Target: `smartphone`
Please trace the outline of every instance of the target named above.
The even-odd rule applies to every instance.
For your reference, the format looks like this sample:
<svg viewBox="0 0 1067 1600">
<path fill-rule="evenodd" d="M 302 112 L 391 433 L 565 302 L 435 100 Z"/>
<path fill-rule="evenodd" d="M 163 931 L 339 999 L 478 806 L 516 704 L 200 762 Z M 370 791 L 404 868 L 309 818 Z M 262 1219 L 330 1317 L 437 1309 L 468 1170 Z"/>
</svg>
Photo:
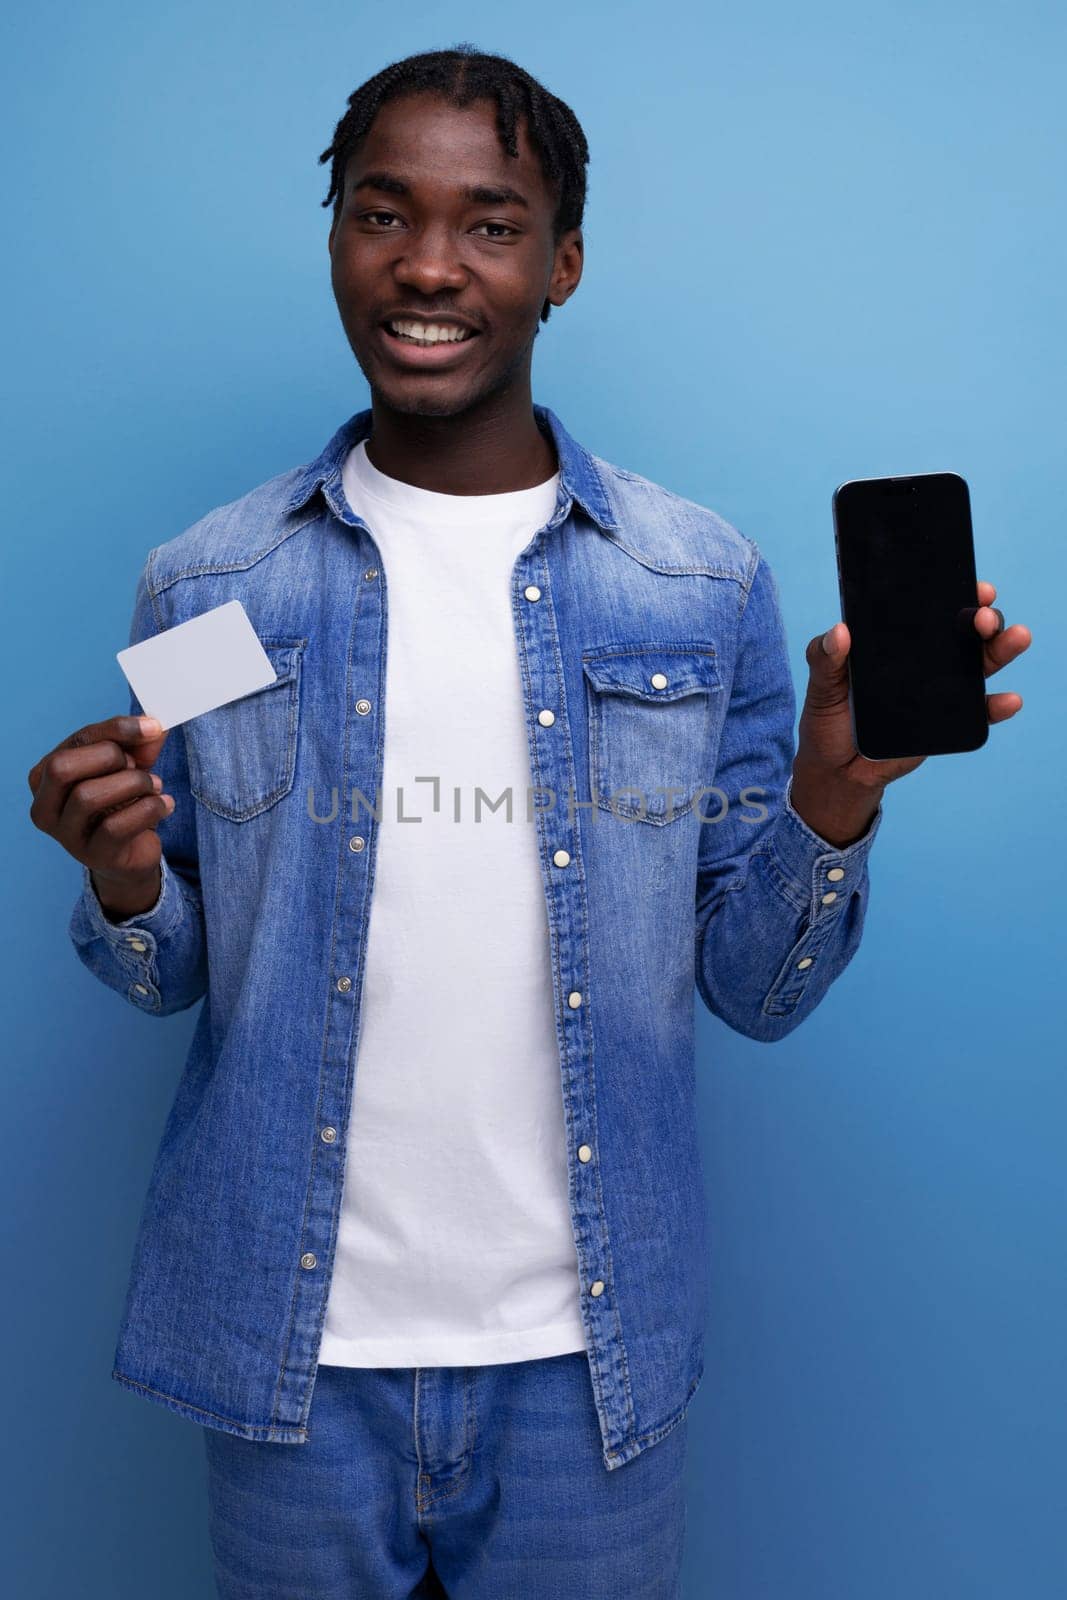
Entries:
<svg viewBox="0 0 1067 1600">
<path fill-rule="evenodd" d="M 989 737 L 982 641 L 973 621 L 978 602 L 969 490 L 964 477 L 952 472 L 850 480 L 838 486 L 832 498 L 841 614 L 850 631 L 849 694 L 854 740 L 858 753 L 871 760 L 965 752 L 981 747 Z"/>
</svg>

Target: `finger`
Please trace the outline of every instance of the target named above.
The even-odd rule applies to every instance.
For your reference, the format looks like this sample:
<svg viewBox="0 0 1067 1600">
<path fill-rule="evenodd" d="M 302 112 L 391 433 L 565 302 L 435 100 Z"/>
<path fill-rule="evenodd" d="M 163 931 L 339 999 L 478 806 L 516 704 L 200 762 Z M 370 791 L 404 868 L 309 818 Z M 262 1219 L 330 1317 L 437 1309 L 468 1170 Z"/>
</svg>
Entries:
<svg viewBox="0 0 1067 1600">
<path fill-rule="evenodd" d="M 1005 629 L 1004 613 L 997 607 L 987 605 L 976 608 L 973 614 L 974 625 L 986 641 Z"/>
<path fill-rule="evenodd" d="M 995 585 L 987 581 L 982 580 L 978 580 L 977 585 L 977 596 L 980 606 L 991 605 L 996 598 L 997 592 Z"/>
<path fill-rule="evenodd" d="M 847 658 L 850 645 L 850 633 L 845 623 L 839 621 L 824 633 L 813 637 L 809 642 L 805 654 L 809 670 L 809 678 L 804 708 L 814 712 L 830 711 L 848 703 L 848 681 Z"/>
<path fill-rule="evenodd" d="M 1031 631 L 1024 624 L 1013 624 L 1000 632 L 996 632 L 986 638 L 983 651 L 985 676 L 988 676 L 1000 670 L 1028 649 L 1032 641 Z"/>
<path fill-rule="evenodd" d="M 147 829 L 156 827 L 173 809 L 173 797 L 157 794 L 150 794 L 95 819 L 86 841 L 98 844 L 106 843 L 112 845 L 125 842 Z"/>
<path fill-rule="evenodd" d="M 134 802 L 159 793 L 162 788 L 162 779 L 142 769 L 125 769 L 102 778 L 88 780 L 72 788 L 61 814 L 59 827 L 83 843 L 87 842 L 105 816 Z"/>
<path fill-rule="evenodd" d="M 80 728 L 63 740 L 36 763 L 28 774 L 29 787 L 36 795 L 44 767 L 53 755 L 62 750 L 79 749 L 103 742 L 109 742 L 137 750 L 149 743 L 162 745 L 167 734 L 156 719 L 142 719 L 136 716 L 124 715 L 109 718 Z"/>
<path fill-rule="evenodd" d="M 1004 721 L 1015 715 L 1021 709 L 1023 702 L 1021 695 L 1014 692 L 1000 692 L 986 695 L 988 719 L 991 724 Z"/>
<path fill-rule="evenodd" d="M 59 747 L 43 761 L 35 797 L 30 809 L 31 820 L 45 831 L 52 831 L 58 824 L 74 787 L 86 780 L 124 771 L 136 765 L 129 754 L 113 741 L 105 740 L 85 747 Z"/>
<path fill-rule="evenodd" d="M 169 734 L 170 730 L 164 729 L 162 733 L 152 736 L 142 736 L 140 740 L 134 742 L 130 751 L 132 763 L 142 768 L 149 768 L 156 762 Z"/>
</svg>

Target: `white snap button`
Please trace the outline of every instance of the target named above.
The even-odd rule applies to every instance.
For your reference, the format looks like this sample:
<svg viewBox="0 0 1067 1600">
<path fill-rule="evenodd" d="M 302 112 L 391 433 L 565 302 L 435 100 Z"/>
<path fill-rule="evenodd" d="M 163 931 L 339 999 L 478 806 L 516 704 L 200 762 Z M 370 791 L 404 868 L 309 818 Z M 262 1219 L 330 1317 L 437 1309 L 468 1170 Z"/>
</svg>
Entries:
<svg viewBox="0 0 1067 1600">
<path fill-rule="evenodd" d="M 350 977 L 345 976 L 338 979 L 336 986 L 339 991 L 344 992 L 348 992 L 352 986 L 352 981 Z"/>
<path fill-rule="evenodd" d="M 317 1258 L 315 1254 L 311 1252 L 307 1252 L 300 1257 L 301 1266 L 306 1269 L 313 1269 L 317 1264 Z"/>
<path fill-rule="evenodd" d="M 831 903 L 836 900 L 837 896 L 836 891 L 830 891 L 821 897 L 821 903 L 825 905 Z"/>
<path fill-rule="evenodd" d="M 555 715 L 551 710 L 545 709 L 538 712 L 538 720 L 541 725 L 547 727 L 552 725 L 555 721 Z"/>
<path fill-rule="evenodd" d="M 535 585 L 530 585 L 525 588 L 524 593 L 526 599 L 531 602 L 539 600 L 541 596 L 541 590 Z"/>
<path fill-rule="evenodd" d="M 148 989 L 142 985 L 138 984 L 134 986 L 136 992 L 145 996 L 148 992 Z"/>
<path fill-rule="evenodd" d="M 583 997 L 579 991 L 573 991 L 568 996 L 568 1004 L 570 1008 L 575 1009 L 581 1006 Z"/>
<path fill-rule="evenodd" d="M 357 853 L 363 850 L 365 845 L 365 839 L 361 836 L 353 836 L 349 841 L 349 849 Z"/>
<path fill-rule="evenodd" d="M 130 947 L 135 950 L 141 952 L 145 950 L 147 946 L 144 942 L 131 937 L 127 942 Z"/>
<path fill-rule="evenodd" d="M 334 1142 L 337 1137 L 337 1130 L 331 1126 L 326 1126 L 321 1131 L 320 1136 L 323 1142 L 330 1143 Z"/>
<path fill-rule="evenodd" d="M 665 674 L 656 672 L 658 673 L 653 674 L 650 681 L 652 686 L 657 689 L 667 688 L 668 680 Z"/>
<path fill-rule="evenodd" d="M 366 699 L 361 699 L 356 702 L 356 710 L 361 715 L 365 715 L 369 713 L 371 709 L 371 702 Z"/>
<path fill-rule="evenodd" d="M 605 1285 L 602 1280 L 595 1280 L 590 1287 L 590 1294 L 596 1297 L 603 1293 Z"/>
<path fill-rule="evenodd" d="M 555 852 L 553 856 L 553 862 L 558 867 L 565 867 L 571 862 L 571 856 L 566 850 L 560 849 Z"/>
<path fill-rule="evenodd" d="M 845 875 L 845 870 L 839 867 L 828 869 L 826 876 L 831 881 L 840 881 Z"/>
<path fill-rule="evenodd" d="M 807 968 L 812 964 L 813 958 L 805 957 L 797 962 L 797 968 L 802 970 Z"/>
<path fill-rule="evenodd" d="M 364 578 L 369 581 L 375 579 L 378 575 L 378 568 L 371 567 L 365 571 Z"/>
<path fill-rule="evenodd" d="M 577 1152 L 579 1160 L 585 1163 L 591 1159 L 592 1155 L 591 1149 L 588 1145 L 584 1144 L 579 1147 Z"/>
</svg>

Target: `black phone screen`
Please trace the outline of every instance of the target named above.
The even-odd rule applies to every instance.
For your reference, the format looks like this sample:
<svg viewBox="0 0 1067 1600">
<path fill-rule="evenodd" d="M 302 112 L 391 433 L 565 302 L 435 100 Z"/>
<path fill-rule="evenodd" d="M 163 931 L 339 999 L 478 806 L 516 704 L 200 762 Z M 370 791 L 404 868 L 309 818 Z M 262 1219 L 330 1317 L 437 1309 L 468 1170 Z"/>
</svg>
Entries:
<svg viewBox="0 0 1067 1600">
<path fill-rule="evenodd" d="M 979 748 L 988 736 L 982 640 L 972 622 L 978 601 L 969 494 L 966 480 L 953 472 L 893 478 L 851 480 L 835 490 L 833 505 L 842 614 L 850 632 L 849 675 L 854 737 L 859 754 L 873 760 L 957 752 Z"/>
</svg>

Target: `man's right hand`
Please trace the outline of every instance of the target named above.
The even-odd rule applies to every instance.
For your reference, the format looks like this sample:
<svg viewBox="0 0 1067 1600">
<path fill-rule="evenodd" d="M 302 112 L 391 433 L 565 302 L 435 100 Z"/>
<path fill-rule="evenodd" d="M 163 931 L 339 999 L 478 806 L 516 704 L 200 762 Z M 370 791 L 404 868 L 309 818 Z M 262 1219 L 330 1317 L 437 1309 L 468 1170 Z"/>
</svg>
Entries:
<svg viewBox="0 0 1067 1600">
<path fill-rule="evenodd" d="M 162 793 L 162 781 L 149 770 L 170 733 L 154 721 L 145 733 L 137 716 L 117 716 L 87 725 L 68 736 L 31 768 L 27 778 L 33 797 L 29 816 L 36 827 L 57 840 L 72 857 L 90 869 L 95 890 L 110 920 L 122 920 L 152 908 L 160 894 L 162 847 L 155 828 L 174 808 L 174 798 Z"/>
</svg>

